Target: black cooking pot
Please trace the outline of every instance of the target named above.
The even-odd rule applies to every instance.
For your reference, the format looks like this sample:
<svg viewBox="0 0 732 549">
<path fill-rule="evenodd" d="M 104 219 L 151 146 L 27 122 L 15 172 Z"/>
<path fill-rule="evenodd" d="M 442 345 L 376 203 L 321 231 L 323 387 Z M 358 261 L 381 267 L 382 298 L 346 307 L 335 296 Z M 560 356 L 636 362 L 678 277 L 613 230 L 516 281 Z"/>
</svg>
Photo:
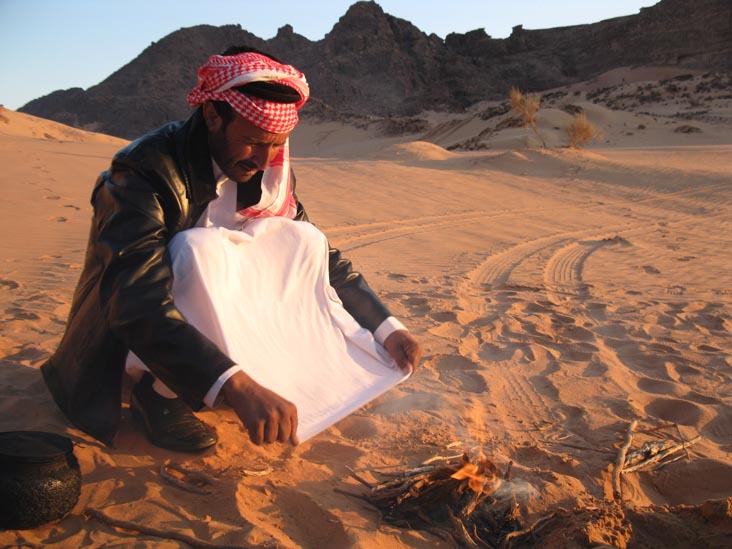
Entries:
<svg viewBox="0 0 732 549">
<path fill-rule="evenodd" d="M 73 444 L 70 439 L 53 433 L 25 431 L 0 432 L 0 529 L 30 529 L 64 516 L 74 507 L 80 495 L 81 483 L 81 475 L 78 463 L 73 453 Z"/>
</svg>

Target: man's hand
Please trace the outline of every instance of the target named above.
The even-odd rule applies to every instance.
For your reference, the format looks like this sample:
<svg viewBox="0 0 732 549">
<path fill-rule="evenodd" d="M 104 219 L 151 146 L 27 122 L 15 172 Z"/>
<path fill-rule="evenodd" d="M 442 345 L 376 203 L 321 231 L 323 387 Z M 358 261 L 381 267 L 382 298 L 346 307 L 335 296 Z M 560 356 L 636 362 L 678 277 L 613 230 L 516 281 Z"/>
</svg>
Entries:
<svg viewBox="0 0 732 549">
<path fill-rule="evenodd" d="M 294 446 L 298 444 L 297 431 L 298 422 L 296 406 L 290 402 L 258 384 L 243 372 L 237 372 L 227 380 L 222 389 L 224 396 L 246 428 L 253 443 L 257 444 L 279 442 L 290 442 Z"/>
<path fill-rule="evenodd" d="M 384 342 L 384 347 L 402 370 L 411 373 L 417 368 L 422 351 L 421 347 L 415 338 L 408 332 L 404 330 L 398 330 L 391 333 Z"/>
</svg>

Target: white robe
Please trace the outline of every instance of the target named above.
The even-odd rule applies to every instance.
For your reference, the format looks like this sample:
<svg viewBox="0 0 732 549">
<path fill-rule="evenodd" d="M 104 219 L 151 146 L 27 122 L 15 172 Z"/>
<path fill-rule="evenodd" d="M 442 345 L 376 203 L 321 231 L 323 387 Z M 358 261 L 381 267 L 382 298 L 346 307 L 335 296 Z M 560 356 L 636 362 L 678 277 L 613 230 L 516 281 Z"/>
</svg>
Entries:
<svg viewBox="0 0 732 549">
<path fill-rule="evenodd" d="M 245 221 L 233 213 L 230 204 L 235 187 L 228 181 L 220 191 L 220 199 L 204 215 L 200 227 L 178 233 L 169 244 L 174 278 L 172 293 L 177 307 L 189 322 L 209 338 L 258 383 L 294 403 L 298 410 L 298 439 L 305 441 L 359 408 L 407 377 L 368 330 L 360 326 L 343 307 L 335 291 L 329 284 L 327 239 L 313 225 L 280 217 L 261 218 Z M 127 370 L 143 366 L 131 352 Z M 222 224 L 238 226 L 238 230 L 225 229 Z"/>
</svg>

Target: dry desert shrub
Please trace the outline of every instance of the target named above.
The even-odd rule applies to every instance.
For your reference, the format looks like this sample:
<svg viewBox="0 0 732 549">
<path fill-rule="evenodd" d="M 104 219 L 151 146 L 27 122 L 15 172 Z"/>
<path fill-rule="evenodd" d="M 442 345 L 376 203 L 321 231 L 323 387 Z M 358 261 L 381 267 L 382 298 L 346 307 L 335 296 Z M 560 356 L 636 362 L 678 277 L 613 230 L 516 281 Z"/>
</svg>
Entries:
<svg viewBox="0 0 732 549">
<path fill-rule="evenodd" d="M 702 131 L 701 129 L 695 126 L 689 125 L 683 125 L 676 127 L 674 130 L 675 133 L 683 133 L 687 134 L 694 133 L 701 133 Z"/>
<path fill-rule="evenodd" d="M 584 113 L 575 114 L 571 123 L 565 128 L 569 141 L 568 146 L 571 148 L 580 148 L 601 135 L 599 133 L 595 128 L 593 124 L 589 121 Z"/>
<path fill-rule="evenodd" d="M 519 115 L 523 122 L 524 126 L 532 128 L 541 141 L 543 147 L 547 147 L 543 138 L 539 133 L 536 124 L 536 114 L 540 108 L 541 98 L 538 94 L 524 94 L 517 87 L 512 87 L 510 91 L 509 98 L 512 111 Z"/>
</svg>

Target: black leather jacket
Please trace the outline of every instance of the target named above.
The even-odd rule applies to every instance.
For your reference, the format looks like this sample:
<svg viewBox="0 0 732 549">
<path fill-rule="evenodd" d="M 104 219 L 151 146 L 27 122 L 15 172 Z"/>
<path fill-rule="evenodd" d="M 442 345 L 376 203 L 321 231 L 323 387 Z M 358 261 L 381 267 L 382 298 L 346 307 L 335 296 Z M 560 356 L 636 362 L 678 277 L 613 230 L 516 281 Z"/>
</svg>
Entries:
<svg viewBox="0 0 732 549">
<path fill-rule="evenodd" d="M 166 246 L 177 232 L 192 228 L 216 194 L 205 125 L 198 109 L 187 121 L 169 124 L 135 141 L 116 154 L 109 170 L 102 173 L 95 184 L 91 200 L 94 212 L 83 271 L 75 291 L 65 333 L 57 350 L 42 367 L 43 377 L 55 400 L 73 424 L 106 444 L 111 444 L 118 429 L 121 415 L 121 389 L 125 359 L 129 350 L 135 352 L 157 377 L 195 409 L 203 407 L 202 399 L 218 377 L 234 363 L 197 329 L 187 323 L 176 307 L 171 296 L 172 276 L 170 260 Z M 360 324 L 373 332 L 390 313 L 368 286 L 364 279 L 336 249 L 331 247 L 329 261 L 330 281 L 349 312 Z M 297 220 L 308 221 L 307 214 L 298 200 Z"/>
</svg>

